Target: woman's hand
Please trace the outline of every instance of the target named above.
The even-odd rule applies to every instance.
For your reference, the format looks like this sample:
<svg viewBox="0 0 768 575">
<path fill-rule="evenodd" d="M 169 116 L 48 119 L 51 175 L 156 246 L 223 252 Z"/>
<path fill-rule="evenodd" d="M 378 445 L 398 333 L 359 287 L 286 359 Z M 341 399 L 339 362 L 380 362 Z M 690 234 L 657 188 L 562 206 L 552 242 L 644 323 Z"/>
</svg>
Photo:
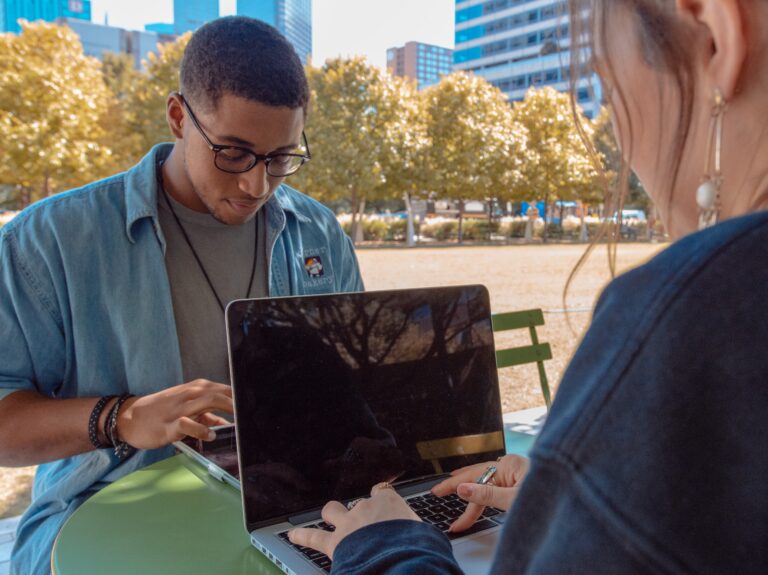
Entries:
<svg viewBox="0 0 768 575">
<path fill-rule="evenodd" d="M 321 513 L 322 519 L 327 523 L 334 526 L 335 530 L 331 532 L 315 528 L 298 528 L 289 532 L 289 539 L 294 544 L 312 548 L 325 554 L 332 559 L 337 546 L 346 536 L 363 527 L 376 523 L 390 520 L 403 519 L 422 521 L 391 486 L 384 487 L 380 484 L 372 488 L 370 498 L 361 500 L 350 510 L 338 501 L 332 501 L 325 505 Z"/>
<path fill-rule="evenodd" d="M 482 514 L 484 508 L 488 506 L 506 510 L 510 508 L 518 492 L 520 484 L 529 468 L 529 459 L 515 455 L 506 455 L 498 461 L 478 464 L 453 471 L 450 478 L 433 487 L 432 493 L 437 496 L 446 496 L 455 492 L 463 499 L 469 502 L 465 511 L 450 527 L 450 532 L 459 532 L 470 528 Z M 478 479 L 489 466 L 496 466 L 497 470 L 490 483 L 482 485 L 476 483 Z"/>
<path fill-rule="evenodd" d="M 233 412 L 232 392 L 230 386 L 201 379 L 172 387 L 150 395 L 131 398 L 126 401 L 119 412 L 117 428 L 119 438 L 135 448 L 146 449 L 163 447 L 186 436 L 190 436 L 205 441 L 212 441 L 215 437 L 215 432 L 208 427 L 230 423 L 210 412 L 217 411 L 229 413 Z"/>
</svg>

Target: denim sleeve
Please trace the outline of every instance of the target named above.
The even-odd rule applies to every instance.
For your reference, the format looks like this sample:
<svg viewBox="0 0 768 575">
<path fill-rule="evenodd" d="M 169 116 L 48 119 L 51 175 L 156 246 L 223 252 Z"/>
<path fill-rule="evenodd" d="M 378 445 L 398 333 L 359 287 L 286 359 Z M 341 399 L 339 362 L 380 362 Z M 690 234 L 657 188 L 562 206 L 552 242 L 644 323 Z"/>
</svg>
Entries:
<svg viewBox="0 0 768 575">
<path fill-rule="evenodd" d="M 343 268 L 340 275 L 340 292 L 357 292 L 364 291 L 364 284 L 360 272 L 358 263 L 352 241 L 345 233 L 341 232 L 342 242 L 342 254 Z"/>
<path fill-rule="evenodd" d="M 332 575 L 361 574 L 377 574 L 398 575 L 428 573 L 457 575 L 462 573 L 452 554 L 452 547 L 446 536 L 432 526 L 421 522 L 406 520 L 394 520 L 373 525 L 357 530 L 342 540 L 334 553 Z"/>
<path fill-rule="evenodd" d="M 64 369 L 64 344 L 62 332 L 57 316 L 53 297 L 29 266 L 22 261 L 16 230 L 4 230 L 0 237 L 0 289 L 2 293 L 0 300 L 0 386 L 0 400 L 15 391 L 24 390 L 36 391 L 50 396 L 55 394 L 57 383 L 61 381 Z"/>
</svg>

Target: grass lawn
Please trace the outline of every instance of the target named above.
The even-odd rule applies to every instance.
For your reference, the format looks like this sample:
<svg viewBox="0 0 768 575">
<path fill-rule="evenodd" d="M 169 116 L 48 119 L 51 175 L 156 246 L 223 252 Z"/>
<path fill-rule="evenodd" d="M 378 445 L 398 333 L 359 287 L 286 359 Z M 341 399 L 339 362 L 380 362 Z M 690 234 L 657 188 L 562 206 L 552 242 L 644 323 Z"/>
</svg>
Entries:
<svg viewBox="0 0 768 575">
<path fill-rule="evenodd" d="M 563 309 L 563 289 L 569 273 L 584 250 L 584 245 L 553 245 L 446 248 L 388 249 L 360 249 L 358 255 L 367 290 L 481 283 L 489 288 L 493 312 L 511 311 L 541 307 L 545 312 L 546 325 L 539 329 L 539 340 L 551 344 L 554 358 L 546 364 L 549 379 L 554 389 L 589 320 L 593 304 L 610 277 L 605 249 L 597 248 L 567 294 L 571 321 L 575 333 L 569 329 Z M 532 365 L 501 370 L 500 376 L 503 410 L 507 412 L 543 405 L 536 368 Z M 28 503 L 33 467 L 16 469 L 0 468 L 0 518 L 21 514 Z M 664 244 L 622 244 L 619 248 L 618 268 L 622 271 L 640 264 L 663 248 Z M 527 333 L 496 340 L 499 347 L 528 344 Z"/>
</svg>

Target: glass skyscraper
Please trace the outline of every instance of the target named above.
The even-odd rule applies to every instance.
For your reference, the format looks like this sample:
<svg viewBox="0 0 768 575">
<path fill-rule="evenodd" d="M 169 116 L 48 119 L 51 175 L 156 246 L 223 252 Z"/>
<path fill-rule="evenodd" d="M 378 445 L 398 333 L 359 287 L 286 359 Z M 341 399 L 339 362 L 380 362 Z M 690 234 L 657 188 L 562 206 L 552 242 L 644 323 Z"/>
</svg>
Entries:
<svg viewBox="0 0 768 575">
<path fill-rule="evenodd" d="M 312 13 L 311 0 L 237 0 L 236 14 L 261 20 L 277 28 L 292 44 L 303 63 L 307 63 L 311 57 L 312 49 Z"/>
<path fill-rule="evenodd" d="M 416 42 L 408 42 L 402 47 L 391 48 L 387 50 L 387 68 L 394 76 L 408 77 L 416 80 L 419 89 L 438 83 L 443 75 L 450 74 L 452 70 L 453 50 L 433 45 Z"/>
<path fill-rule="evenodd" d="M 21 29 L 17 21 L 22 18 L 30 21 L 41 20 L 52 22 L 63 17 L 91 21 L 91 0 L 0 0 L 0 26 L 2 32 L 9 32 L 18 33 Z"/>
<path fill-rule="evenodd" d="M 564 0 L 455 0 L 455 37 L 454 69 L 470 71 L 485 78 L 507 95 L 510 100 L 521 100 L 530 86 L 551 86 L 562 91 L 569 90 L 570 40 Z M 582 79 L 577 86 L 578 101 L 587 116 L 592 117 L 599 111 L 602 97 L 599 84 L 594 78 L 594 94 L 590 91 L 588 82 Z"/>
<path fill-rule="evenodd" d="M 174 33 L 178 35 L 195 30 L 207 22 L 215 19 L 219 17 L 219 0 L 174 0 Z"/>
</svg>

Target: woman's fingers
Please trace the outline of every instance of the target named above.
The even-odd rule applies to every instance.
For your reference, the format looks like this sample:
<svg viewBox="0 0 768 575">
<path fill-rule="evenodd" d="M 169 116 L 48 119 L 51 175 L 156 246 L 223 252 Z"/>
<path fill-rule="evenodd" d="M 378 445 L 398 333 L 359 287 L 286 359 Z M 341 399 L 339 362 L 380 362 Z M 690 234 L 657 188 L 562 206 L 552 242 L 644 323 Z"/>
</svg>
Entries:
<svg viewBox="0 0 768 575">
<path fill-rule="evenodd" d="M 336 526 L 341 518 L 348 513 L 348 509 L 341 503 L 337 501 L 330 501 L 322 508 L 321 515 L 322 519 L 327 523 L 331 525 Z"/>
<path fill-rule="evenodd" d="M 509 509 L 518 489 L 493 486 L 489 484 L 483 485 L 472 483 L 460 484 L 456 493 L 469 504 L 464 512 L 451 526 L 450 530 L 455 533 L 468 529 L 480 518 L 485 507 L 493 507 L 505 510 Z"/>
<path fill-rule="evenodd" d="M 288 532 L 289 539 L 293 544 L 311 548 L 321 552 L 332 558 L 333 551 L 335 547 L 332 543 L 333 533 L 315 528 L 297 528 Z"/>
<path fill-rule="evenodd" d="M 450 531 L 455 533 L 463 531 L 471 527 L 481 516 L 485 508 L 479 504 L 469 503 L 462 515 L 453 522 L 450 527 Z"/>
<path fill-rule="evenodd" d="M 494 507 L 505 510 L 509 508 L 516 493 L 517 489 L 508 487 L 501 487 L 488 484 L 483 485 L 472 483 L 460 484 L 457 490 L 458 496 L 467 501 L 485 507 Z"/>
<path fill-rule="evenodd" d="M 446 479 L 432 488 L 432 493 L 437 496 L 445 496 L 456 492 L 456 488 L 463 483 L 475 482 L 492 463 L 482 463 L 455 470 L 451 473 L 451 477 Z"/>
</svg>

